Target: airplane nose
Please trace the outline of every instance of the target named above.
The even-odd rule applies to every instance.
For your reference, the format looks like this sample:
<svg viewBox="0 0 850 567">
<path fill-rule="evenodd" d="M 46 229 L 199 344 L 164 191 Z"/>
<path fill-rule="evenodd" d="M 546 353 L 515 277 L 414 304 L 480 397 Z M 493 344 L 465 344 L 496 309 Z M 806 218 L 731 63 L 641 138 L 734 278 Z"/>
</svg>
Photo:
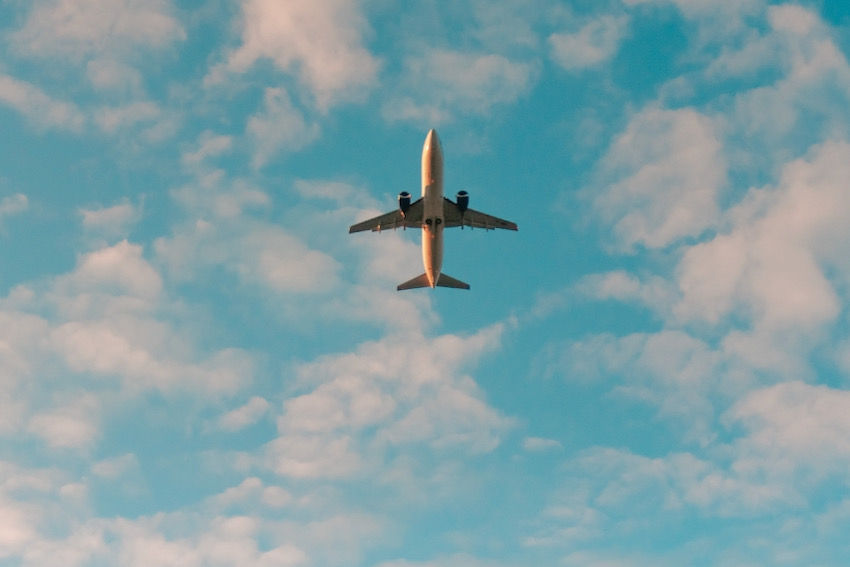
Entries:
<svg viewBox="0 0 850 567">
<path fill-rule="evenodd" d="M 430 148 L 439 147 L 439 139 L 437 133 L 435 129 L 430 129 L 427 135 L 425 144 Z"/>
</svg>

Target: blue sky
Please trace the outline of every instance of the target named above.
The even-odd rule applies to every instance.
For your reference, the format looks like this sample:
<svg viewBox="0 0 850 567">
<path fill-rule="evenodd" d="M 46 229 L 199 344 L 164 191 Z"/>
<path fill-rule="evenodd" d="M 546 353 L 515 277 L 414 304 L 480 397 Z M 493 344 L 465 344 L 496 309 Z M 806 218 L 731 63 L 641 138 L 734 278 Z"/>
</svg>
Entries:
<svg viewBox="0 0 850 567">
<path fill-rule="evenodd" d="M 843 565 L 850 554 L 850 391 L 850 190 L 850 8 L 838 1 L 682 0 L 397 2 L 341 0 L 40 0 L 0 2 L 0 532 L 0 564 L 441 567 L 704 565 Z M 399 190 L 418 192 L 421 143 L 430 127 L 439 130 L 445 154 L 446 192 L 470 191 L 472 207 L 519 223 L 520 232 L 448 231 L 444 270 L 473 288 L 395 292 L 396 284 L 422 272 L 417 231 L 347 235 L 348 225 L 394 207 Z"/>
</svg>

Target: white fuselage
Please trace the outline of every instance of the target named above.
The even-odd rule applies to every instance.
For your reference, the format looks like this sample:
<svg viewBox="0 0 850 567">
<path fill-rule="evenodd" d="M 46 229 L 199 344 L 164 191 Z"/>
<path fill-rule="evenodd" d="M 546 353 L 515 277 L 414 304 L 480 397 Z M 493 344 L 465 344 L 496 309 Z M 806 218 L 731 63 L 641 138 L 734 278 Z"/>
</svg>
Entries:
<svg viewBox="0 0 850 567">
<path fill-rule="evenodd" d="M 443 217 L 444 213 L 443 194 L 443 157 L 439 139 L 435 130 L 431 129 L 428 133 L 423 147 L 422 158 L 422 194 L 424 207 L 422 227 L 422 250 L 425 273 L 430 286 L 434 287 L 440 275 L 443 253 Z"/>
</svg>

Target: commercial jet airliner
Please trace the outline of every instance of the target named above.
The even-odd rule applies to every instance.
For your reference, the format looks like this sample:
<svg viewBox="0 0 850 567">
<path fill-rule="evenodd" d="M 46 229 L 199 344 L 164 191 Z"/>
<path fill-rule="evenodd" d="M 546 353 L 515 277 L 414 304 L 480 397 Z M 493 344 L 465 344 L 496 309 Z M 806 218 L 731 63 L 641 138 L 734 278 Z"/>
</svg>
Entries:
<svg viewBox="0 0 850 567">
<path fill-rule="evenodd" d="M 398 290 L 437 286 L 462 289 L 470 289 L 468 284 L 441 273 L 443 253 L 443 228 L 468 226 L 474 228 L 518 230 L 515 223 L 485 214 L 469 208 L 469 193 L 463 190 L 458 191 L 455 202 L 443 196 L 443 154 L 436 130 L 431 129 L 426 136 L 422 154 L 422 197 L 412 203 L 410 192 L 402 191 L 398 196 L 399 205 L 398 209 L 350 226 L 349 233 L 368 230 L 377 231 L 392 228 L 418 228 L 422 230 L 422 253 L 425 273 L 397 286 Z"/>
</svg>

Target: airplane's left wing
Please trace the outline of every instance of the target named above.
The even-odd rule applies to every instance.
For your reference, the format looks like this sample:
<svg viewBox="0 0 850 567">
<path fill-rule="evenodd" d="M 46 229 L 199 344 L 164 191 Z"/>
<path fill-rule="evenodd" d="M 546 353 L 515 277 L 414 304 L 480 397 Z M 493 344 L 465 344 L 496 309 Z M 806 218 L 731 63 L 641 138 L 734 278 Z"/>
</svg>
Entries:
<svg viewBox="0 0 850 567">
<path fill-rule="evenodd" d="M 380 231 L 388 229 L 394 229 L 402 227 L 417 228 L 421 228 L 424 206 L 421 198 L 410 205 L 405 214 L 399 209 L 394 210 L 374 218 L 352 225 L 349 230 L 349 233 L 364 231 L 368 230 L 375 231 Z"/>
<path fill-rule="evenodd" d="M 444 197 L 444 220 L 446 228 L 461 226 L 468 226 L 474 228 L 519 230 L 515 223 L 468 208 L 463 212 L 454 201 Z"/>
</svg>

